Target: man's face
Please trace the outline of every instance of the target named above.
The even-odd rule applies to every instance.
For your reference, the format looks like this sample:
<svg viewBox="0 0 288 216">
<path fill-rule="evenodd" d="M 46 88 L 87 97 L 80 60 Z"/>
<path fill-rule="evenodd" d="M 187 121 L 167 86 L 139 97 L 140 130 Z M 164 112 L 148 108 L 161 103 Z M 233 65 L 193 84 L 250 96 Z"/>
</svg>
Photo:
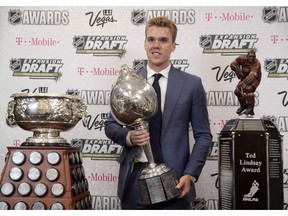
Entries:
<svg viewBox="0 0 288 216">
<path fill-rule="evenodd" d="M 148 58 L 148 64 L 151 68 L 152 69 L 158 72 L 162 70 L 168 66 L 170 62 L 170 57 L 171 53 L 175 50 L 176 44 L 172 42 L 172 34 L 169 28 L 152 26 L 153 27 L 148 28 L 145 41 L 144 43 L 144 47 Z"/>
</svg>

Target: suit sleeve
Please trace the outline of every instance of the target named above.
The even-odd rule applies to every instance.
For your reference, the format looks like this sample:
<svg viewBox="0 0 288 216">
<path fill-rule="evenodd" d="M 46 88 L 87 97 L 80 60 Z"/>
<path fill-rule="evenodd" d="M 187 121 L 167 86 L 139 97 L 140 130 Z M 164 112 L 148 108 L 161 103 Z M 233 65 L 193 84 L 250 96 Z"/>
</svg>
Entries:
<svg viewBox="0 0 288 216">
<path fill-rule="evenodd" d="M 110 111 L 109 115 L 104 124 L 105 126 L 105 133 L 107 137 L 116 143 L 124 147 L 126 146 L 126 137 L 130 129 L 121 125 L 116 121 Z"/>
<path fill-rule="evenodd" d="M 192 106 L 191 111 L 191 118 L 190 120 L 192 128 L 195 141 L 192 151 L 189 157 L 189 160 L 185 169 L 184 173 L 188 173 L 198 179 L 201 173 L 206 161 L 209 152 L 212 146 L 212 137 L 210 129 L 209 119 L 208 114 L 206 98 L 206 94 L 200 78 L 199 78 L 195 86 L 195 90 L 193 94 L 193 101 L 191 105 Z"/>
</svg>

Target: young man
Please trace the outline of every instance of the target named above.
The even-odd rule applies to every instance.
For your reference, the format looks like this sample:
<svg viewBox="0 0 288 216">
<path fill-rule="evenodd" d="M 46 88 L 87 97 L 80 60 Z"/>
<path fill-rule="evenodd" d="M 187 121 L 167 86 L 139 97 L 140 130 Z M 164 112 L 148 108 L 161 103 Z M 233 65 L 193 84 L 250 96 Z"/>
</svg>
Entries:
<svg viewBox="0 0 288 216">
<path fill-rule="evenodd" d="M 149 20 L 145 30 L 145 37 L 144 46 L 148 59 L 148 66 L 137 74 L 147 79 L 152 84 L 154 80 L 153 74 L 162 74 L 159 80 L 159 84 L 161 89 L 161 109 L 162 123 L 159 128 L 161 132 L 160 140 L 155 142 L 152 138 L 155 131 L 149 131 L 149 134 L 144 130 L 137 131 L 129 128 L 124 128 L 118 124 L 111 114 L 105 122 L 105 132 L 108 138 L 123 146 L 123 150 L 120 160 L 120 167 L 118 185 L 118 195 L 121 201 L 121 209 L 191 209 L 191 203 L 196 196 L 195 188 L 194 184 L 199 177 L 206 160 L 209 150 L 212 145 L 212 136 L 210 130 L 206 101 L 206 95 L 200 78 L 194 75 L 188 74 L 173 67 L 170 62 L 170 56 L 176 47 L 176 42 L 177 28 L 175 23 L 164 17 L 157 17 Z M 143 205 L 141 201 L 137 181 L 148 160 L 140 147 L 146 145 L 150 138 L 153 155 L 156 163 L 165 163 L 168 167 L 173 168 L 176 172 L 178 181 L 176 187 L 180 189 L 180 196 L 169 201 L 150 205 Z M 190 124 L 192 128 L 195 141 L 192 153 L 189 150 L 189 128 Z M 154 146 L 160 143 L 160 158 L 156 157 Z M 149 122 L 151 130 L 153 122 Z"/>
</svg>

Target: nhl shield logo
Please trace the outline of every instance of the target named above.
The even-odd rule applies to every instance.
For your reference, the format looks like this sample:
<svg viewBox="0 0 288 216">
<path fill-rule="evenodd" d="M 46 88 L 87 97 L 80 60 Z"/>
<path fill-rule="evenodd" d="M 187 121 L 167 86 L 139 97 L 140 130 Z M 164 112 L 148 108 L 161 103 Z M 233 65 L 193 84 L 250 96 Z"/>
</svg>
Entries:
<svg viewBox="0 0 288 216">
<path fill-rule="evenodd" d="M 78 49 L 82 49 L 83 48 L 85 43 L 84 44 L 85 39 L 84 41 L 84 36 L 75 36 L 73 39 L 73 46 Z"/>
<path fill-rule="evenodd" d="M 21 65 L 21 60 L 19 59 L 11 59 L 10 62 L 10 69 L 15 72 L 16 71 L 20 71 L 22 66 Z"/>
<path fill-rule="evenodd" d="M 147 60 L 134 60 L 133 63 L 133 68 L 136 72 L 142 70 L 147 64 Z"/>
<path fill-rule="evenodd" d="M 17 24 L 21 23 L 21 14 L 20 10 L 10 10 L 8 13 L 8 21 L 12 24 L 14 25 Z"/>
<path fill-rule="evenodd" d="M 145 20 L 145 14 L 144 10 L 137 10 L 135 11 L 136 10 L 132 11 L 131 18 L 132 23 L 136 25 L 143 24 Z"/>
<path fill-rule="evenodd" d="M 271 8 L 270 6 L 269 8 L 265 8 L 263 9 L 263 13 L 262 17 L 265 22 L 269 23 L 273 22 L 277 20 L 277 8 L 275 7 Z"/>
<path fill-rule="evenodd" d="M 201 36 L 200 39 L 200 46 L 203 48 L 211 48 L 212 44 L 212 38 L 209 34 L 209 36 L 204 35 L 206 36 Z"/>
<path fill-rule="evenodd" d="M 75 96 L 79 96 L 80 94 L 79 90 L 75 89 L 68 89 L 66 92 L 66 94 Z"/>
<path fill-rule="evenodd" d="M 274 59 L 275 60 L 270 59 L 266 59 L 268 60 L 265 60 L 264 65 L 265 70 L 268 72 L 276 72 L 278 67 L 277 65 L 277 61 Z"/>
</svg>

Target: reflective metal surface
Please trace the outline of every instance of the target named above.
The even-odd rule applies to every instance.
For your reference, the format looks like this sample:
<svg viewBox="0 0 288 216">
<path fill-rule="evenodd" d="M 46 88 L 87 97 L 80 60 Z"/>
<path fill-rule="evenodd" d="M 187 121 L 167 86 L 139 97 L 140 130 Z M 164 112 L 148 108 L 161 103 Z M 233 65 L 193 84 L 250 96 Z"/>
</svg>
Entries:
<svg viewBox="0 0 288 216">
<path fill-rule="evenodd" d="M 14 167 L 10 170 L 9 175 L 10 179 L 16 181 L 20 180 L 23 176 L 23 172 L 22 169 L 21 169 L 18 167 Z"/>
<path fill-rule="evenodd" d="M 8 203 L 4 201 L 0 201 L 0 210 L 8 210 L 9 208 L 9 207 Z"/>
<path fill-rule="evenodd" d="M 62 195 L 64 192 L 64 186 L 60 183 L 57 183 L 53 184 L 53 185 L 51 189 L 51 192 L 54 196 L 58 197 Z"/>
<path fill-rule="evenodd" d="M 127 65 L 123 65 L 119 73 L 120 74 L 114 87 L 111 89 L 110 100 L 111 111 L 114 117 L 120 124 L 132 126 L 136 130 L 144 130 L 149 131 L 148 120 L 157 112 L 157 96 L 153 87 L 147 81 L 147 80 L 137 75 L 134 70 L 130 69 Z M 162 164 L 159 165 L 155 164 L 151 147 L 150 140 L 145 146 L 143 146 L 144 151 L 148 160 L 149 166 L 143 170 L 139 179 L 139 188 L 142 201 L 145 204 L 153 204 L 169 200 L 179 195 L 179 190 L 175 189 L 176 183 L 176 179 L 175 175 L 169 175 L 174 171 Z M 172 193 L 173 197 L 170 196 Z"/>
<path fill-rule="evenodd" d="M 81 118 L 86 123 L 87 107 L 82 99 L 82 98 L 76 96 L 61 94 L 35 94 L 18 93 L 10 96 L 15 100 L 9 101 L 6 117 L 7 124 L 11 126 L 16 124 L 25 130 L 33 131 L 33 137 L 27 138 L 25 145 L 35 145 L 39 144 L 44 145 L 48 143 L 54 144 L 67 143 L 65 139 L 60 137 L 60 132 L 69 130 L 75 126 Z"/>
<path fill-rule="evenodd" d="M 19 194 L 23 196 L 27 196 L 31 191 L 31 189 L 32 189 L 30 184 L 26 182 L 21 182 L 23 183 L 20 183 L 17 189 Z"/>
<path fill-rule="evenodd" d="M 32 207 L 32 210 L 45 210 L 46 208 L 45 209 L 45 204 L 43 202 L 37 201 L 39 202 L 34 203 Z"/>
<path fill-rule="evenodd" d="M 16 203 L 14 207 L 14 210 L 27 210 L 28 208 L 27 204 L 25 202 L 21 201 L 17 203 Z"/>
<path fill-rule="evenodd" d="M 53 165 L 57 165 L 60 161 L 60 159 L 61 159 L 59 154 L 56 152 L 52 152 L 47 155 L 47 160 L 49 164 Z"/>
<path fill-rule="evenodd" d="M 42 162 L 43 157 L 41 153 L 37 151 L 34 151 L 33 153 L 32 151 L 29 157 L 29 160 L 32 164 L 37 165 Z"/>
<path fill-rule="evenodd" d="M 38 197 L 43 197 L 47 192 L 48 191 L 48 187 L 43 183 L 39 182 L 41 183 L 39 183 L 35 186 L 34 191 L 35 195 L 40 196 Z"/>
<path fill-rule="evenodd" d="M 147 120 L 154 115 L 157 109 L 157 96 L 155 91 L 153 87 L 143 78 L 139 76 L 130 68 L 126 65 L 123 65 L 119 73 L 120 74 L 117 80 L 115 85 L 112 89 L 110 95 L 110 101 L 111 111 L 113 115 L 120 124 L 125 125 L 129 125 L 135 123 L 135 121 L 139 119 L 143 120 Z"/>
<path fill-rule="evenodd" d="M 40 179 L 41 175 L 41 172 L 37 167 L 33 167 L 29 169 L 28 174 L 27 174 L 29 179 L 32 181 L 36 181 Z"/>
<path fill-rule="evenodd" d="M 48 180 L 52 182 L 57 180 L 59 176 L 59 173 L 57 169 L 55 168 L 49 168 L 46 172 L 46 174 L 45 175 Z"/>
<path fill-rule="evenodd" d="M 12 183 L 8 182 L 6 183 L 4 183 L 1 187 L 1 193 L 5 196 L 9 196 L 13 194 L 14 190 L 14 185 Z"/>
<path fill-rule="evenodd" d="M 16 152 L 14 152 L 12 156 L 12 162 L 17 165 L 20 165 L 24 163 L 25 161 L 25 156 L 22 152 L 18 151 Z"/>
<path fill-rule="evenodd" d="M 59 202 L 54 202 L 56 203 L 53 203 L 50 209 L 53 210 L 64 210 L 64 206 Z"/>
</svg>

